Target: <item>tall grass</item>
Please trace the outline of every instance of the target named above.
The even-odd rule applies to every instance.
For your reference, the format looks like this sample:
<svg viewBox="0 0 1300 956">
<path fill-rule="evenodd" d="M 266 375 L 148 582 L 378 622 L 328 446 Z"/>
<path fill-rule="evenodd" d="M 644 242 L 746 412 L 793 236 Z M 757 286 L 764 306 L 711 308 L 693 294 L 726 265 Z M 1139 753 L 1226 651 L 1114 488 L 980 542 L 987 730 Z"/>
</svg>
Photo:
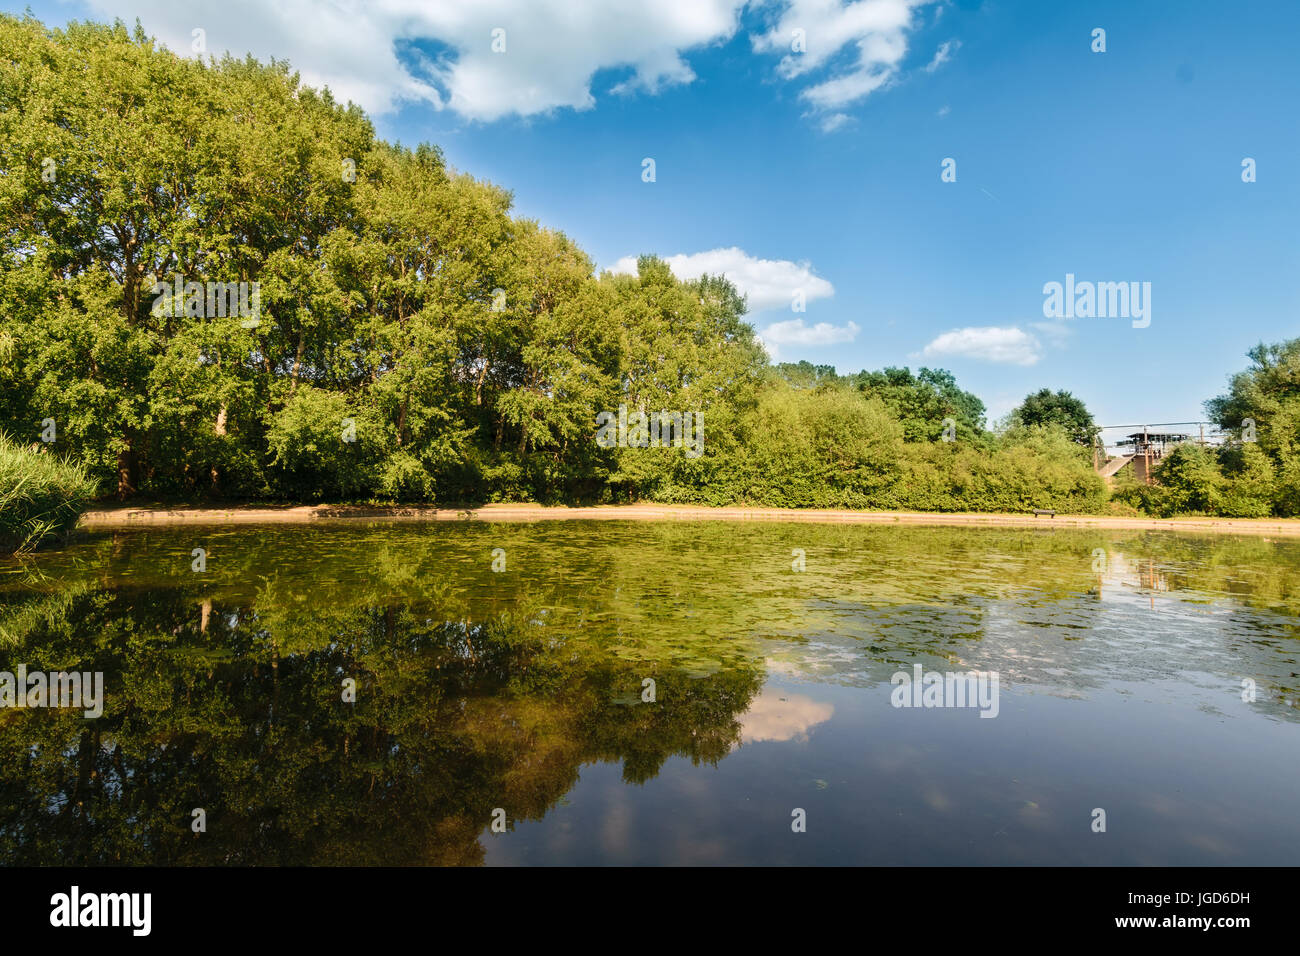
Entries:
<svg viewBox="0 0 1300 956">
<path fill-rule="evenodd" d="M 0 553 L 13 553 L 31 550 L 50 537 L 71 531 L 95 493 L 95 485 L 81 466 L 68 463 L 49 452 L 26 450 L 0 433 Z"/>
</svg>

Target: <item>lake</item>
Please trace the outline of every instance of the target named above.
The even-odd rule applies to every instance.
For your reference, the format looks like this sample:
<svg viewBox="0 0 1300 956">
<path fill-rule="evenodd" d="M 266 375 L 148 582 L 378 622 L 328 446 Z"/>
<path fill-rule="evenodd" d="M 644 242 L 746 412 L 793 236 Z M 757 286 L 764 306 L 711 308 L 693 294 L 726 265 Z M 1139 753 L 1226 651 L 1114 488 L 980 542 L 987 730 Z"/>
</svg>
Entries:
<svg viewBox="0 0 1300 956">
<path fill-rule="evenodd" d="M 0 707 L 0 863 L 11 865 L 807 864 L 1296 865 L 1300 858 L 1300 541 L 1159 532 L 666 521 L 405 523 L 354 521 L 303 525 L 158 528 L 84 533 L 63 549 L 0 562 L 0 672 L 103 674 L 102 716 L 67 707 Z"/>
</svg>

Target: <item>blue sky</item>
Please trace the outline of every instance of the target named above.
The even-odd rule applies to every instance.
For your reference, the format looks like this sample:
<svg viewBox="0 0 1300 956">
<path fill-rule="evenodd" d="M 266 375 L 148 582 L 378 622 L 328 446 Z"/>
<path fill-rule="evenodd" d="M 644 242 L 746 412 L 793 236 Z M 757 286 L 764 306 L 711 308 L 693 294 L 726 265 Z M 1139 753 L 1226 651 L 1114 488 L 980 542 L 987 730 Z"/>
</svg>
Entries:
<svg viewBox="0 0 1300 956">
<path fill-rule="evenodd" d="M 173 49 L 189 52 L 193 27 L 203 28 L 207 49 L 287 58 L 309 79 L 365 105 L 386 139 L 440 144 L 453 166 L 513 190 L 518 212 L 571 235 L 602 268 L 643 252 L 673 257 L 675 269 L 725 271 L 751 294 L 751 320 L 780 359 L 832 364 L 843 372 L 894 365 L 947 367 L 998 416 L 1038 387 L 1066 388 L 1085 400 L 1100 424 L 1196 420 L 1253 343 L 1300 336 L 1299 113 L 1300 4 L 1272 2 L 1107 2 L 843 0 L 743 3 L 736 0 L 390 0 L 381 7 L 360 3 L 151 0 L 32 3 L 42 21 L 134 19 Z M 1150 325 L 1136 329 L 1126 317 L 1045 319 L 1043 286 L 1069 273 L 1079 281 L 1150 283 Z M 795 287 L 805 289 L 806 312 L 790 309 Z M 956 162 L 956 181 L 940 180 L 945 157 Z M 1256 182 L 1241 181 L 1246 157 L 1256 163 Z M 644 158 L 655 160 L 655 182 L 642 181 Z M 1093 52 L 1096 28 L 1105 29 L 1105 52 Z M 504 52 L 491 49 L 496 28 L 504 30 Z M 793 51 L 795 28 L 804 30 L 803 52 Z"/>
</svg>

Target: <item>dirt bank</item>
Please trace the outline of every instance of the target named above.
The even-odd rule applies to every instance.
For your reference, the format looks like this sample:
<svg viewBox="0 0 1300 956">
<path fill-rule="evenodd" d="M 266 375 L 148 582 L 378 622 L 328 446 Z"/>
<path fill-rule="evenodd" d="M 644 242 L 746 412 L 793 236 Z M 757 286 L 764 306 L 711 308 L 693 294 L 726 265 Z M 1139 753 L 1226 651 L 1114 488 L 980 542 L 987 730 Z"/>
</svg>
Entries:
<svg viewBox="0 0 1300 956">
<path fill-rule="evenodd" d="M 121 507 L 91 511 L 83 516 L 80 527 L 91 529 L 147 526 L 294 523 L 366 519 L 417 521 L 662 520 L 717 520 L 1009 527 L 1168 530 L 1287 536 L 1300 536 L 1300 520 L 1283 519 L 1174 518 L 1168 519 L 1075 515 L 1040 516 L 1017 514 L 872 512 L 643 504 L 584 507 L 554 507 L 530 504 L 493 504 L 463 508 L 410 506 L 377 507 L 344 505 L 251 506 L 178 508 L 164 507 Z"/>
</svg>

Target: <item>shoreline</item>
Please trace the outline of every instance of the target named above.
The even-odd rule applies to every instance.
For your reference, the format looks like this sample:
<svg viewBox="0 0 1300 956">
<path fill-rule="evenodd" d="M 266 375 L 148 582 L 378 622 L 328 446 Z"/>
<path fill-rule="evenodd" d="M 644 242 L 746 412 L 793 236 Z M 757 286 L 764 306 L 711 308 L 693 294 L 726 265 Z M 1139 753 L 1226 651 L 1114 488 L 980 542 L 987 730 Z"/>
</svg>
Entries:
<svg viewBox="0 0 1300 956">
<path fill-rule="evenodd" d="M 1008 513 L 963 513 L 885 512 L 646 504 L 568 507 L 530 504 L 489 504 L 465 507 L 332 505 L 256 505 L 225 507 L 119 507 L 87 511 L 76 528 L 88 530 L 184 525 L 295 524 L 361 520 L 526 522 L 560 520 L 706 520 L 1001 527 L 1190 531 L 1246 535 L 1300 536 L 1300 519 L 1189 518 L 1162 518 L 1059 514 L 1053 517 Z"/>
</svg>

